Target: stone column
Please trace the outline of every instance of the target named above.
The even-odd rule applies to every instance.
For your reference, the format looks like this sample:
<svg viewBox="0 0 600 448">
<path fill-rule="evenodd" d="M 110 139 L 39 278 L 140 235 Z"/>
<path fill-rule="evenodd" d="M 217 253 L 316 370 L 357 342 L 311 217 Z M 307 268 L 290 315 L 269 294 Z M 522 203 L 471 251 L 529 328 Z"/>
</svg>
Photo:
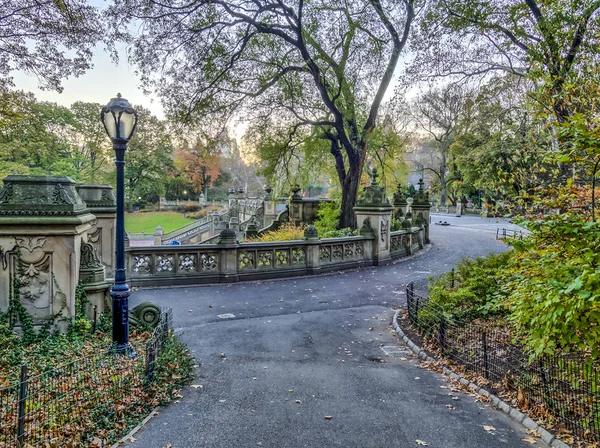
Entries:
<svg viewBox="0 0 600 448">
<path fill-rule="evenodd" d="M 77 193 L 74 181 L 67 177 L 39 176 L 10 176 L 4 178 L 4 186 L 0 191 L 0 246 L 4 253 L 0 267 L 0 309 L 7 310 L 10 297 L 14 297 L 15 285 L 8 280 L 13 278 L 18 288 L 21 303 L 32 317 L 35 325 L 41 325 L 55 314 L 71 320 L 75 314 L 75 298 L 82 257 L 81 252 L 95 218 Z M 57 320 L 56 325 L 63 331 L 66 327 L 66 322 Z"/>
<path fill-rule="evenodd" d="M 275 220 L 277 216 L 276 207 L 276 203 L 273 199 L 271 194 L 272 190 L 271 186 L 265 185 L 264 189 L 266 194 L 263 200 L 264 211 L 263 220 L 261 224 L 261 228 L 264 228 L 268 226 Z"/>
<path fill-rule="evenodd" d="M 373 259 L 375 265 L 385 264 L 391 260 L 390 249 L 390 226 L 393 208 L 390 204 L 386 196 L 384 188 L 379 186 L 377 180 L 378 175 L 375 167 L 371 176 L 371 185 L 363 189 L 362 196 L 358 201 L 354 209 L 357 221 L 357 226 L 362 234 L 372 233 L 375 237 L 373 241 Z"/>
<path fill-rule="evenodd" d="M 299 193 L 301 190 L 299 186 L 296 183 L 292 188 L 292 194 L 290 198 L 290 220 L 298 226 L 303 220 L 303 198 Z"/>
<path fill-rule="evenodd" d="M 407 212 L 408 205 L 405 194 L 402 191 L 402 185 L 398 184 L 396 193 L 394 193 L 393 200 L 393 204 L 394 208 L 393 217 L 395 219 L 402 220 Z"/>
<path fill-rule="evenodd" d="M 157 226 L 153 236 L 154 236 L 154 240 L 153 242 L 154 246 L 158 246 L 162 245 L 162 238 L 164 234 L 164 232 L 162 226 Z"/>
<path fill-rule="evenodd" d="M 92 228 L 88 233 L 88 240 L 96 249 L 102 263 L 105 267 L 107 277 L 111 279 L 114 278 L 115 250 L 116 201 L 112 186 L 101 184 L 77 184 L 76 189 L 81 198 L 86 204 L 91 213 L 96 217 L 96 222 L 92 224 Z"/>
<path fill-rule="evenodd" d="M 424 242 L 429 245 L 430 241 L 430 213 L 431 205 L 429 201 L 429 193 L 424 190 L 424 186 L 423 179 L 419 179 L 419 189 L 415 192 L 412 205 L 411 205 L 413 216 L 415 221 L 423 225 L 424 232 Z"/>
<path fill-rule="evenodd" d="M 319 246 L 320 240 L 317 229 L 313 225 L 309 225 L 305 230 L 303 239 L 308 243 L 306 250 L 306 259 L 308 274 L 312 274 L 318 272 L 320 259 L 319 258 Z"/>
<path fill-rule="evenodd" d="M 237 254 L 239 245 L 237 241 L 237 237 L 235 232 L 229 228 L 229 224 L 227 224 L 225 229 L 220 232 L 218 243 L 221 247 L 219 253 L 220 260 L 219 261 L 220 278 L 222 282 L 236 282 L 238 279 L 238 263 Z"/>
</svg>

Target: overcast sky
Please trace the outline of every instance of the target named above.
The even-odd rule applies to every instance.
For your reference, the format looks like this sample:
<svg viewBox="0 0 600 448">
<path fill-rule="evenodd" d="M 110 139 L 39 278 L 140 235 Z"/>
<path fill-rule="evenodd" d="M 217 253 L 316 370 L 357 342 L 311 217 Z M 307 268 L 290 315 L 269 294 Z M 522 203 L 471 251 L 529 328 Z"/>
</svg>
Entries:
<svg viewBox="0 0 600 448">
<path fill-rule="evenodd" d="M 119 92 L 133 104 L 141 105 L 149 109 L 159 117 L 164 118 L 163 111 L 159 99 L 145 96 L 138 86 L 138 78 L 135 74 L 134 67 L 129 66 L 126 56 L 125 47 L 121 46 L 119 65 L 115 65 L 108 54 L 98 47 L 94 53 L 93 61 L 94 67 L 78 78 L 70 78 L 63 81 L 64 92 L 60 93 L 52 91 L 43 91 L 38 88 L 38 81 L 36 77 L 20 72 L 14 72 L 14 80 L 17 88 L 34 93 L 39 100 L 55 102 L 67 107 L 76 101 L 94 102 L 105 104 Z"/>
</svg>

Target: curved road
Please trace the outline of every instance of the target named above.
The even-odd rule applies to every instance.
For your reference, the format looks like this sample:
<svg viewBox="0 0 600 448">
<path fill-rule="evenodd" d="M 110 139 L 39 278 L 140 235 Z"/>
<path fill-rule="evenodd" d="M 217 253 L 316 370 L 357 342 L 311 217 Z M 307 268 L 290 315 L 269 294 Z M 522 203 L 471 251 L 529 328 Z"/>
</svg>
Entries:
<svg viewBox="0 0 600 448">
<path fill-rule="evenodd" d="M 235 447 L 413 447 L 424 446 L 445 448 L 514 447 L 547 446 L 540 441 L 534 444 L 522 440 L 529 437 L 524 428 L 488 405 L 460 392 L 452 392 L 444 377 L 419 367 L 419 362 L 390 330 L 393 308 L 405 304 L 405 283 L 449 270 L 459 259 L 505 250 L 506 246 L 495 240 L 495 228 L 507 225 L 494 219 L 433 215 L 433 221 L 446 220 L 453 225 L 446 227 L 431 225 L 433 246 L 426 252 L 384 267 L 356 270 L 314 277 L 185 288 L 144 290 L 132 293 L 132 306 L 147 299 L 173 308 L 175 325 L 200 365 L 193 383 L 204 387 L 187 387 L 180 394 L 184 396 L 152 418 L 127 446 L 148 448 Z"/>
</svg>

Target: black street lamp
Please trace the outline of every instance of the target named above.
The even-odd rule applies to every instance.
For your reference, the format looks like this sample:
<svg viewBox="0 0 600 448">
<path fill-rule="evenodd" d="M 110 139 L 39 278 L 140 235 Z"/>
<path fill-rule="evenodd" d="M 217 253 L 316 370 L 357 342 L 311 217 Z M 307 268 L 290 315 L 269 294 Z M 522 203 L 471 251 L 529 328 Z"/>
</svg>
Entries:
<svg viewBox="0 0 600 448">
<path fill-rule="evenodd" d="M 131 106 L 129 102 L 118 94 L 116 98 L 112 98 L 108 104 L 101 110 L 101 120 L 109 137 L 112 141 L 116 157 L 116 200 L 117 204 L 116 229 L 116 258 L 115 281 L 110 293 L 112 300 L 112 338 L 114 347 L 117 353 L 125 353 L 135 357 L 134 352 L 128 341 L 128 299 L 130 295 L 130 289 L 126 282 L 124 243 L 125 238 L 124 217 L 124 158 L 127 144 L 133 135 L 137 124 L 138 117 L 136 112 Z"/>
</svg>

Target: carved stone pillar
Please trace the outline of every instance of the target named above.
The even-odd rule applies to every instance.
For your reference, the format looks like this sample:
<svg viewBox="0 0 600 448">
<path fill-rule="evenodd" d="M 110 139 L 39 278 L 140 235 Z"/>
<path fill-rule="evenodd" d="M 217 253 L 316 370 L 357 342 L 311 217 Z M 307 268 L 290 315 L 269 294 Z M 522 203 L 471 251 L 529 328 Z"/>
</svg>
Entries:
<svg viewBox="0 0 600 448">
<path fill-rule="evenodd" d="M 431 205 L 429 199 L 429 194 L 424 189 L 424 184 L 422 178 L 419 181 L 419 188 L 415 193 L 413 202 L 411 207 L 415 222 L 423 226 L 424 234 L 424 240 L 425 244 L 430 244 L 430 215 Z"/>
<path fill-rule="evenodd" d="M 86 204 L 91 213 L 96 217 L 96 221 L 88 233 L 88 242 L 92 243 L 96 249 L 103 265 L 105 266 L 107 278 L 112 279 L 115 261 L 115 236 L 116 214 L 116 201 L 112 186 L 101 184 L 80 184 L 75 187 L 79 195 Z"/>
<path fill-rule="evenodd" d="M 390 204 L 386 196 L 384 188 L 379 186 L 377 180 L 378 175 L 375 167 L 371 176 L 371 184 L 363 190 L 361 197 L 354 208 L 358 227 L 363 235 L 371 234 L 375 237 L 373 241 L 373 259 L 375 265 L 385 264 L 391 260 L 390 245 L 390 227 L 393 208 Z"/>
<path fill-rule="evenodd" d="M 35 325 L 41 325 L 52 316 L 74 317 L 76 288 L 79 277 L 82 244 L 86 239 L 95 218 L 89 211 L 75 189 L 75 182 L 67 177 L 39 176 L 11 176 L 4 178 L 4 186 L 0 191 L 0 247 L 2 251 L 0 275 L 0 309 L 7 309 L 9 297 L 15 297 L 15 288 L 19 291 L 20 302 L 32 317 Z M 66 322 L 55 321 L 62 330 L 66 327 Z M 16 280 L 14 284 L 10 283 L 9 278 Z"/>
</svg>

